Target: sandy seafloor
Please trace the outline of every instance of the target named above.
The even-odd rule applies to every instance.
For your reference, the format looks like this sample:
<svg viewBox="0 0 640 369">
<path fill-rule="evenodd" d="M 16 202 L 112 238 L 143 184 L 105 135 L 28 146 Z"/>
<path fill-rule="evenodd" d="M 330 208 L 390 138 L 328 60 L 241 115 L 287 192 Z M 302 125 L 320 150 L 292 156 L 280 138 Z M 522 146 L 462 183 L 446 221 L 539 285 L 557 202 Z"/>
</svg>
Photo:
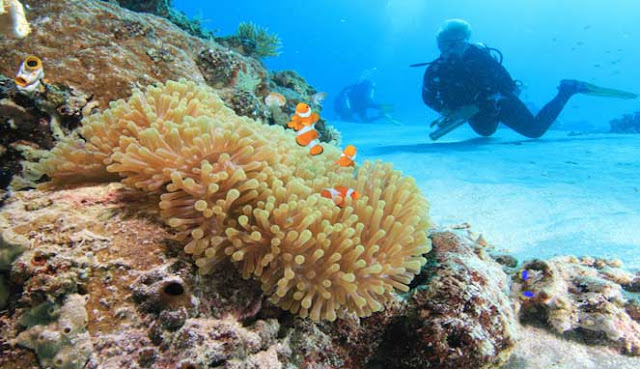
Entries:
<svg viewBox="0 0 640 369">
<path fill-rule="evenodd" d="M 501 129 L 491 138 L 478 137 L 467 125 L 434 142 L 430 140 L 428 124 L 398 126 L 383 122 L 368 124 L 331 121 L 343 134 L 342 145 L 353 144 L 358 148 L 357 161 L 378 159 L 394 163 L 394 167 L 415 178 L 431 204 L 430 217 L 435 224 L 443 226 L 467 222 L 493 246 L 511 253 L 521 262 L 526 259 L 570 254 L 580 256 L 615 257 L 621 259 L 626 267 L 633 270 L 640 270 L 640 135 L 629 135 L 602 133 L 582 134 L 551 130 L 541 139 L 527 139 L 507 129 Z M 590 346 L 567 340 L 539 328 L 525 327 L 519 344 L 505 369 L 636 369 L 640 368 L 640 358 L 621 356 L 604 347 Z"/>
<path fill-rule="evenodd" d="M 405 174 L 414 177 L 431 204 L 430 216 L 437 225 L 448 225 L 467 222 L 491 244 L 498 249 L 510 252 L 521 261 L 530 258 L 546 258 L 557 254 L 588 255 L 602 257 L 618 257 L 629 269 L 640 270 L 640 135 L 628 135 L 603 133 L 577 134 L 566 131 L 550 130 L 541 139 L 527 139 L 506 128 L 489 138 L 480 137 L 464 126 L 435 142 L 430 140 L 428 124 L 398 126 L 383 122 L 367 124 L 331 121 L 343 134 L 342 145 L 353 144 L 358 148 L 357 161 L 381 159 L 392 163 Z"/>
</svg>

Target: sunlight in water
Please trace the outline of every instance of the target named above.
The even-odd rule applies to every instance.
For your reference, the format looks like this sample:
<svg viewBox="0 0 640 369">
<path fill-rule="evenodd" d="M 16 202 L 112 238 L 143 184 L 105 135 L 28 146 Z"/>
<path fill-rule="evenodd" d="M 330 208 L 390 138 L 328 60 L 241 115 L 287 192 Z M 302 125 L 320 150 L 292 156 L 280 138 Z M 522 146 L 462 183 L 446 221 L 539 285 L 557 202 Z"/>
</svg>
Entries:
<svg viewBox="0 0 640 369">
<path fill-rule="evenodd" d="M 386 6 L 386 10 L 385 12 L 392 32 L 405 32 L 419 27 L 424 18 L 428 6 L 427 1 L 421 0 L 388 0 Z"/>
</svg>

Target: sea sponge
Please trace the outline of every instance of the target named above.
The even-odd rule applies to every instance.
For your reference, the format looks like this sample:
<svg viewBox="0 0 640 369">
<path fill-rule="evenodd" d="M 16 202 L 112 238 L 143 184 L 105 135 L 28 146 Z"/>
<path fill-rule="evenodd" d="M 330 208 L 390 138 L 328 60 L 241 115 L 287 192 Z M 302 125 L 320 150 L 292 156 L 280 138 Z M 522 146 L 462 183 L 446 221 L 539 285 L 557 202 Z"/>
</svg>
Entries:
<svg viewBox="0 0 640 369">
<path fill-rule="evenodd" d="M 31 32 L 31 28 L 26 18 L 25 12 L 22 3 L 18 0 L 0 0 L 0 34 L 4 34 L 19 38 L 24 38 Z"/>
<path fill-rule="evenodd" d="M 305 318 L 334 320 L 346 311 L 365 316 L 380 310 L 395 296 L 395 291 L 407 291 L 409 283 L 425 262 L 422 255 L 429 252 L 427 202 L 411 178 L 404 177 L 389 164 L 364 162 L 358 170 L 334 164 L 341 151 L 336 147 L 327 147 L 323 155 L 313 156 L 296 144 L 294 133 L 277 126 L 270 126 L 235 115 L 210 88 L 185 82 L 170 82 L 134 93 L 130 101 L 118 101 L 102 114 L 93 115 L 85 120 L 81 134 L 87 141 L 78 166 L 64 164 L 61 160 L 74 159 L 64 144 L 42 167 L 54 181 L 64 182 L 72 172 L 79 173 L 88 168 L 101 175 L 117 172 L 128 186 L 160 195 L 161 216 L 183 242 L 185 251 L 193 256 L 201 272 L 210 273 L 222 260 L 232 260 L 244 277 L 259 279 L 264 291 L 279 306 Z M 337 207 L 332 200 L 320 197 L 320 191 L 335 186 L 348 186 L 363 194 L 358 200 L 346 199 L 344 207 Z M 95 168 L 87 164 L 87 157 L 92 157 Z"/>
<path fill-rule="evenodd" d="M 88 317 L 85 306 L 86 297 L 76 294 L 66 296 L 63 306 L 52 306 L 47 303 L 33 309 L 25 318 L 29 319 L 29 326 L 14 339 L 13 343 L 34 350 L 42 366 L 57 369 L 81 369 L 85 366 L 93 351 L 90 335 L 87 331 Z"/>
</svg>

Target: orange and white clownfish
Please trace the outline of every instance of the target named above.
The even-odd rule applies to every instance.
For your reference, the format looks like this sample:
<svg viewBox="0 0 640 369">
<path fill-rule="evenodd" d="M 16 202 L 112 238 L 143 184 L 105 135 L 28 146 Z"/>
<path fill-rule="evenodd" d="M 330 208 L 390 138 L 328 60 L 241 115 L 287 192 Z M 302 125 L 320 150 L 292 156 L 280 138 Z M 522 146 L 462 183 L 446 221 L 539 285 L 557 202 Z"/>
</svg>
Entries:
<svg viewBox="0 0 640 369">
<path fill-rule="evenodd" d="M 329 199 L 333 200 L 336 205 L 340 207 L 343 207 L 345 203 L 345 199 L 350 196 L 354 201 L 360 198 L 360 193 L 351 188 L 340 186 L 332 188 L 328 188 L 321 191 L 321 196 Z"/>
<path fill-rule="evenodd" d="M 310 155 L 317 155 L 321 154 L 324 150 L 320 143 L 319 138 L 318 140 L 319 135 L 315 128 L 315 124 L 311 124 L 313 125 L 303 127 L 297 131 L 296 142 L 301 146 L 308 146 L 310 150 Z"/>
<path fill-rule="evenodd" d="M 348 145 L 335 163 L 342 167 L 353 166 L 354 166 L 355 162 L 356 154 L 356 150 L 355 146 L 351 145 Z"/>
<path fill-rule="evenodd" d="M 313 112 L 308 104 L 304 103 L 298 103 L 296 107 L 295 114 L 291 117 L 291 121 L 288 123 L 288 127 L 298 131 L 304 126 L 310 126 L 316 123 L 319 119 L 319 115 Z"/>
</svg>

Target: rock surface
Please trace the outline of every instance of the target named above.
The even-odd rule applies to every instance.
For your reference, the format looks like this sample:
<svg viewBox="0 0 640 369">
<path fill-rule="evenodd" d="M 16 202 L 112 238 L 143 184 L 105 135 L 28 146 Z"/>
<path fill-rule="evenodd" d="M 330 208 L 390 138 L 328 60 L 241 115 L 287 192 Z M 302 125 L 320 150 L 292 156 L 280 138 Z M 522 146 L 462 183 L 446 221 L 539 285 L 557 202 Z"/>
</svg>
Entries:
<svg viewBox="0 0 640 369">
<path fill-rule="evenodd" d="M 71 296 L 81 296 L 86 302 L 86 331 L 92 342 L 85 368 L 216 368 L 374 368 L 391 365 L 395 368 L 420 368 L 437 363 L 443 368 L 488 366 L 504 361 L 515 342 L 515 316 L 505 293 L 507 276 L 479 247 L 469 240 L 451 233 L 434 233 L 434 250 L 430 255 L 432 263 L 416 281 L 412 291 L 392 304 L 388 310 L 366 319 L 350 318 L 333 323 L 317 323 L 294 317 L 267 302 L 255 281 L 244 280 L 226 264 L 211 276 L 199 276 L 190 259 L 172 239 L 172 231 L 158 220 L 153 198 L 127 189 L 119 183 L 95 186 L 68 188 L 53 192 L 31 191 L 14 193 L 0 213 L 3 249 L 17 249 L 1 273 L 8 276 L 9 306 L 0 316 L 0 339 L 14 346 L 0 346 L 0 368 L 15 368 L 17 357 L 27 365 L 46 362 L 50 356 L 27 354 L 33 346 L 26 338 L 33 330 L 52 329 L 62 326 L 55 314 L 46 313 L 63 307 Z M 87 344 L 73 350 L 87 350 Z"/>
</svg>

